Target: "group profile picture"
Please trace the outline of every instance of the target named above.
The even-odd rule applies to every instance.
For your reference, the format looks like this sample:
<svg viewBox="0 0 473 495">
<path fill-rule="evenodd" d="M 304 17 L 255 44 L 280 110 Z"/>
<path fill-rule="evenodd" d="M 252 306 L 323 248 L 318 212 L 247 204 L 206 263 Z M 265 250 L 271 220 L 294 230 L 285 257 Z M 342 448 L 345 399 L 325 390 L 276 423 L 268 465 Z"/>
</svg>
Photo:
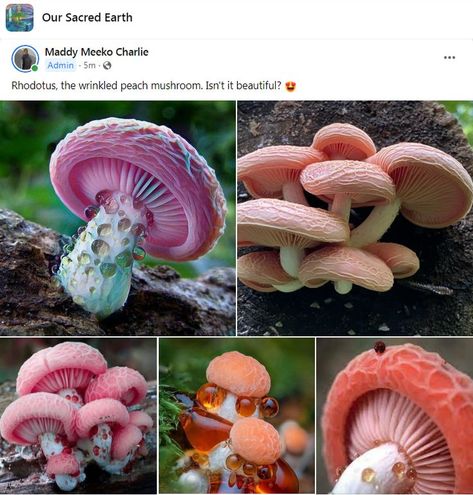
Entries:
<svg viewBox="0 0 473 495">
<path fill-rule="evenodd" d="M 29 4 L 8 4 L 5 11 L 6 27 L 7 31 L 14 32 L 28 32 L 33 29 L 34 21 L 34 13 L 33 6 Z"/>
<path fill-rule="evenodd" d="M 36 71 L 38 67 L 39 55 L 36 49 L 31 46 L 27 45 L 21 45 L 15 49 L 12 55 L 12 64 L 18 71 L 26 73 L 27 72 Z"/>
</svg>

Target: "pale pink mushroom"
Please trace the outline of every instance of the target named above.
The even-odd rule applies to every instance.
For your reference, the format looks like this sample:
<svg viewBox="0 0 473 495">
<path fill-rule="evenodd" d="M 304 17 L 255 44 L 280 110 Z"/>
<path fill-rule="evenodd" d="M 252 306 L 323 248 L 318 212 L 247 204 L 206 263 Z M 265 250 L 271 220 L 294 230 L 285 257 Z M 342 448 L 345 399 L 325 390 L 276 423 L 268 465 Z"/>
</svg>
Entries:
<svg viewBox="0 0 473 495">
<path fill-rule="evenodd" d="M 330 246 L 316 250 L 307 256 L 300 265 L 299 278 L 304 285 L 311 288 L 316 288 L 322 286 L 328 281 L 334 281 L 349 282 L 349 289 L 354 284 L 373 291 L 384 292 L 392 288 L 393 284 L 393 274 L 387 265 L 380 259 L 374 255 L 360 249 L 343 246 Z M 337 284 L 334 288 L 343 294 L 340 290 L 345 285 Z"/>
<path fill-rule="evenodd" d="M 375 207 L 366 220 L 352 232 L 350 244 L 356 247 L 361 247 L 376 242 L 388 229 L 400 211 L 408 220 L 417 225 L 429 228 L 442 228 L 453 224 L 460 220 L 470 211 L 473 201 L 473 181 L 462 165 L 451 156 L 433 147 L 416 143 L 401 143 L 384 148 L 366 160 L 378 166 L 391 176 L 396 186 L 396 199 L 388 204 Z"/>
<path fill-rule="evenodd" d="M 242 181 L 250 194 L 255 198 L 267 197 L 279 199 L 307 205 L 299 180 L 300 173 L 307 165 L 327 159 L 324 154 L 310 147 L 281 145 L 262 148 L 246 155 L 238 159 L 237 172 L 237 179 Z"/>
<path fill-rule="evenodd" d="M 122 460 L 128 456 L 132 457 L 138 448 L 143 436 L 141 430 L 136 426 L 132 424 L 128 424 L 128 425 L 115 431 L 113 436 L 111 453 L 112 459 Z"/>
<path fill-rule="evenodd" d="M 369 252 L 384 261 L 391 270 L 395 279 L 400 279 L 409 277 L 413 275 L 418 271 L 420 263 L 416 253 L 410 249 L 400 244 L 392 243 L 379 242 L 364 247 L 363 250 Z"/>
<path fill-rule="evenodd" d="M 312 147 L 326 154 L 330 160 L 364 160 L 368 157 L 376 153 L 375 145 L 369 136 L 364 131 L 353 125 L 344 123 L 333 123 L 322 128 L 315 134 Z"/>
<path fill-rule="evenodd" d="M 470 440 L 473 435 L 473 380 L 457 370 L 438 355 L 411 344 L 395 346 L 378 346 L 355 357 L 337 376 L 328 395 L 322 420 L 325 460 L 331 482 L 340 479 L 331 493 L 425 493 L 434 494 L 457 493 L 471 493 L 473 488 L 473 451 Z"/>
<path fill-rule="evenodd" d="M 85 393 L 85 402 L 89 403 L 98 399 L 109 398 L 117 400 L 128 406 L 139 404 L 145 397 L 148 389 L 146 379 L 137 371 L 127 367 L 113 367 L 108 370 L 91 381 Z"/>
<path fill-rule="evenodd" d="M 281 264 L 285 271 L 294 278 L 298 277 L 299 266 L 304 254 L 304 249 L 316 246 L 321 242 L 339 243 L 347 241 L 350 235 L 348 224 L 341 218 L 335 214 L 324 210 L 276 199 L 257 199 L 241 204 L 238 209 L 238 245 L 243 246 L 254 244 L 275 247 L 280 247 Z"/>
<path fill-rule="evenodd" d="M 17 378 L 16 386 L 17 392 L 20 396 L 41 391 L 45 392 L 56 393 L 67 399 L 78 409 L 83 403 L 83 395 L 92 378 L 105 372 L 107 368 L 107 364 L 102 354 L 96 349 L 82 342 L 64 342 L 53 347 L 45 348 L 34 354 L 21 366 Z"/>
<path fill-rule="evenodd" d="M 286 291 L 291 282 L 300 283 L 285 272 L 281 265 L 279 252 L 274 251 L 259 251 L 246 254 L 237 259 L 237 273 L 240 281 L 252 289 L 263 292 L 272 292 L 278 290 Z"/>
<path fill-rule="evenodd" d="M 10 443 L 20 445 L 29 445 L 40 444 L 46 457 L 61 453 L 65 445 L 76 440 L 75 423 L 76 410 L 69 401 L 57 395 L 44 392 L 39 392 L 21 397 L 7 406 L 0 419 L 0 433 L 3 438 Z"/>
<path fill-rule="evenodd" d="M 46 473 L 50 478 L 54 479 L 59 488 L 64 491 L 70 491 L 76 488 L 77 484 L 85 478 L 81 464 L 74 454 L 72 449 L 65 449 L 62 453 L 50 457 L 46 466 Z"/>
<path fill-rule="evenodd" d="M 153 419 L 148 414 L 141 410 L 137 410 L 129 412 L 129 422 L 134 425 L 138 427 L 143 433 L 150 431 L 153 425 Z"/>
</svg>

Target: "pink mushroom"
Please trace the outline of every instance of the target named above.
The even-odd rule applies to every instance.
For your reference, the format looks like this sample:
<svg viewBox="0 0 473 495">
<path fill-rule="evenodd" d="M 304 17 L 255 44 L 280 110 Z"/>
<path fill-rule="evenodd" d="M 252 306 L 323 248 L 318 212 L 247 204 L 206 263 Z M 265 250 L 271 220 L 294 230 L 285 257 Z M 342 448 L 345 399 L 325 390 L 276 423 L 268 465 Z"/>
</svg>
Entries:
<svg viewBox="0 0 473 495">
<path fill-rule="evenodd" d="M 50 478 L 54 479 L 59 488 L 64 491 L 71 491 L 75 489 L 78 483 L 85 479 L 85 475 L 83 472 L 83 465 L 80 461 L 84 460 L 83 454 L 77 449 L 73 449 L 65 448 L 62 453 L 50 457 L 46 467 L 46 473 Z"/>
<path fill-rule="evenodd" d="M 112 442 L 111 455 L 112 461 L 105 468 L 107 471 L 113 474 L 123 473 L 127 466 L 133 459 L 139 448 L 142 441 L 143 435 L 140 429 L 136 426 L 132 424 L 129 424 L 123 428 L 117 429 L 114 433 Z"/>
<path fill-rule="evenodd" d="M 120 401 L 126 406 L 138 404 L 145 398 L 147 391 L 147 383 L 144 377 L 136 370 L 126 367 L 113 367 L 108 370 L 91 381 L 85 393 L 85 402 L 89 403 L 98 399 L 111 398 Z"/>
<path fill-rule="evenodd" d="M 107 364 L 101 353 L 96 349 L 82 342 L 64 342 L 53 347 L 45 348 L 34 354 L 22 365 L 19 371 L 16 384 L 17 392 L 20 396 L 37 392 L 45 392 L 56 393 L 68 400 L 77 408 L 83 406 L 83 395 L 92 378 L 105 372 L 107 368 Z"/>
<path fill-rule="evenodd" d="M 129 419 L 130 423 L 136 426 L 144 433 L 150 431 L 153 425 L 153 419 L 148 414 L 141 410 L 135 410 L 130 412 L 129 413 Z"/>
<path fill-rule="evenodd" d="M 203 255 L 213 247 L 223 231 L 226 210 L 223 193 L 212 169 L 189 143 L 166 127 L 129 119 L 109 118 L 91 122 L 77 129 L 60 142 L 51 158 L 50 169 L 52 183 L 59 197 L 76 215 L 89 222 L 63 258 L 57 275 L 60 282 L 77 303 L 102 319 L 123 306 L 129 292 L 133 259 L 143 259 L 145 250 L 153 256 L 169 260 L 181 261 L 195 259 Z"/>
</svg>

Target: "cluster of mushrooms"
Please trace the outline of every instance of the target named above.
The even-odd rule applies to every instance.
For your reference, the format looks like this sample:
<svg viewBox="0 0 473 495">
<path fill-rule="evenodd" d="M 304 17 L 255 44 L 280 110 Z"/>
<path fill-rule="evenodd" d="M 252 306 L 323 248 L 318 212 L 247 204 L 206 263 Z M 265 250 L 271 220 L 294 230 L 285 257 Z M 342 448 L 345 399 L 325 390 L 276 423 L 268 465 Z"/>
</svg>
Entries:
<svg viewBox="0 0 473 495">
<path fill-rule="evenodd" d="M 142 260 L 146 253 L 160 259 L 178 261 L 195 260 L 211 250 L 223 232 L 226 210 L 224 195 L 214 171 L 187 141 L 167 127 L 131 119 L 108 118 L 90 122 L 67 135 L 58 145 L 51 158 L 50 167 L 51 180 L 56 193 L 70 210 L 88 223 L 78 231 L 52 268 L 57 285 L 63 287 L 76 303 L 99 318 L 104 318 L 120 309 L 126 301 L 130 290 L 133 262 Z"/>
<path fill-rule="evenodd" d="M 473 200 L 473 181 L 463 166 L 451 156 L 433 147 L 416 143 L 398 143 L 377 151 L 372 139 L 362 130 L 350 124 L 335 123 L 319 129 L 310 147 L 285 145 L 266 147 L 248 154 L 238 160 L 238 176 L 254 199 L 238 205 L 238 246 L 266 246 L 274 249 L 248 253 L 238 259 L 238 275 L 241 281 L 252 289 L 264 292 L 280 291 L 291 292 L 303 287 L 317 288 L 332 280 L 338 293 L 347 294 L 354 284 L 375 291 L 384 292 L 392 288 L 395 279 L 412 276 L 419 269 L 419 260 L 416 254 L 404 245 L 379 241 L 399 213 L 416 225 L 429 228 L 442 228 L 453 224 L 469 213 Z M 374 207 L 363 223 L 353 228 L 350 223 L 351 208 Z M 305 192 L 329 204 L 327 210 L 309 206 Z"/>
<path fill-rule="evenodd" d="M 322 421 L 325 460 L 330 480 L 334 483 L 333 494 L 414 493 L 432 494 L 473 493 L 473 380 L 450 365 L 439 355 L 412 344 L 388 346 L 378 341 L 373 348 L 355 357 L 337 376 L 329 392 L 325 406 Z"/>
<path fill-rule="evenodd" d="M 216 357 L 209 363 L 206 374 L 208 382 L 200 387 L 193 402 L 179 417 L 186 438 L 192 447 L 180 462 L 181 475 L 180 480 L 183 490 L 201 493 L 298 493 L 298 477 L 286 461 L 281 457 L 285 449 L 280 433 L 264 419 L 276 416 L 279 410 L 278 402 L 274 398 L 267 396 L 271 386 L 271 379 L 265 367 L 254 358 L 232 350 Z M 292 443 L 298 448 L 307 441 L 299 433 L 299 439 Z"/>
<path fill-rule="evenodd" d="M 98 350 L 82 342 L 65 342 L 52 347 L 44 348 L 31 356 L 20 368 L 16 384 L 18 399 L 8 405 L 0 419 L 0 434 L 7 442 L 20 446 L 40 445 L 46 461 L 45 472 L 63 491 L 70 491 L 76 488 L 77 484 L 85 480 L 84 470 L 88 463 L 95 462 L 99 467 L 112 474 L 122 474 L 128 472 L 136 459 L 147 454 L 145 436 L 153 424 L 152 418 L 138 407 L 147 394 L 147 382 L 138 371 L 125 367 L 107 368 L 107 362 Z"/>
</svg>

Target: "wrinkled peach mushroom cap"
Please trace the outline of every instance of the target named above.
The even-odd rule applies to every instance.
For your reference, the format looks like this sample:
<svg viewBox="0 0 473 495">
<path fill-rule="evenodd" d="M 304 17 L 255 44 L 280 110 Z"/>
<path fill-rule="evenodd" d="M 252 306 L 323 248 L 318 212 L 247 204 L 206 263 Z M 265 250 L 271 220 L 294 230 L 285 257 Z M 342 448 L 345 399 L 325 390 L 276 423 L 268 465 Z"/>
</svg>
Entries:
<svg viewBox="0 0 473 495">
<path fill-rule="evenodd" d="M 11 444 L 29 445 L 38 443 L 38 436 L 45 433 L 52 433 L 66 436 L 69 441 L 75 441 L 76 437 L 74 429 L 76 410 L 69 401 L 58 395 L 45 392 L 32 393 L 21 397 L 7 406 L 0 419 L 0 435 Z"/>
<path fill-rule="evenodd" d="M 80 470 L 80 466 L 77 460 L 74 455 L 65 453 L 55 455 L 51 456 L 48 461 L 46 467 L 46 472 L 48 476 L 65 475 L 70 475 L 79 474 Z"/>
<path fill-rule="evenodd" d="M 113 436 L 111 454 L 113 459 L 123 459 L 133 448 L 137 447 L 142 439 L 142 433 L 140 429 L 136 426 L 132 424 L 129 424 L 123 428 L 118 429 L 114 432 Z"/>
<path fill-rule="evenodd" d="M 438 149 L 426 145 L 415 143 L 400 143 L 382 149 L 366 161 L 378 166 L 391 176 L 396 186 L 397 195 L 401 198 L 401 212 L 408 220 L 417 225 L 429 228 L 441 228 L 451 225 L 464 217 L 470 211 L 473 201 L 473 181 L 462 165 L 451 156 Z"/>
<path fill-rule="evenodd" d="M 279 253 L 272 251 L 260 251 L 246 254 L 237 259 L 237 273 L 241 282 L 253 289 L 263 292 L 272 292 L 277 290 L 273 285 L 280 285 L 285 284 L 294 280 L 291 276 L 287 274 L 281 266 Z"/>
<path fill-rule="evenodd" d="M 309 441 L 309 434 L 299 425 L 296 422 L 292 421 L 283 428 L 281 434 L 287 451 L 291 454 L 297 455 L 301 455 L 306 449 L 308 445 Z"/>
<path fill-rule="evenodd" d="M 295 246 L 302 249 L 315 246 L 320 242 L 344 242 L 348 240 L 350 234 L 348 225 L 337 215 L 324 210 L 276 199 L 257 199 L 241 204 L 238 209 L 238 246 L 259 245 L 276 247 L 287 246 Z"/>
<path fill-rule="evenodd" d="M 395 186 L 389 175 L 381 170 L 378 166 L 363 162 L 348 160 L 334 160 L 310 165 L 301 173 L 300 181 L 305 190 L 328 203 L 332 202 L 336 194 L 342 194 L 350 198 L 352 207 L 373 206 L 392 201 L 396 195 Z"/>
<path fill-rule="evenodd" d="M 147 235 L 144 241 L 144 249 L 152 256 L 169 260 L 184 261 L 198 258 L 210 250 L 223 233 L 226 208 L 223 192 L 213 170 L 204 159 L 187 141 L 167 127 L 132 119 L 108 118 L 93 121 L 79 127 L 64 138 L 58 145 L 51 158 L 50 165 L 51 181 L 58 196 L 71 211 L 83 220 L 87 220 L 84 211 L 88 206 L 97 204 L 96 195 L 105 190 L 121 192 L 144 206 L 148 216 Z M 152 192 L 148 186 L 154 182 Z"/>
<path fill-rule="evenodd" d="M 85 398 L 85 402 L 87 403 L 104 398 L 109 398 L 117 400 L 128 406 L 140 403 L 146 395 L 147 391 L 147 383 L 143 376 L 136 370 L 126 367 L 113 367 L 97 377 L 90 383 L 86 391 Z"/>
<path fill-rule="evenodd" d="M 393 274 L 387 265 L 380 259 L 372 254 L 360 249 L 341 246 L 329 246 L 315 251 L 305 257 L 300 267 L 299 278 L 304 285 L 311 288 L 317 288 L 329 281 L 347 281 L 373 291 L 384 292 L 393 287 Z"/>
<path fill-rule="evenodd" d="M 273 464 L 281 456 L 281 443 L 279 435 L 276 429 L 269 423 L 257 418 L 245 418 L 236 422 L 230 431 L 230 438 L 233 451 L 248 461 L 260 465 Z"/>
<path fill-rule="evenodd" d="M 363 250 L 368 252 L 380 258 L 391 270 L 395 279 L 401 279 L 409 277 L 415 274 L 419 270 L 420 262 L 415 252 L 405 246 L 395 243 L 378 242 L 364 247 Z"/>
<path fill-rule="evenodd" d="M 269 392 L 271 385 L 271 380 L 269 374 L 264 366 L 251 356 L 248 356 L 236 351 L 230 351 L 214 358 L 209 364 L 206 371 L 207 381 L 229 391 L 238 396 L 261 398 Z"/>
<path fill-rule="evenodd" d="M 473 450 L 470 442 L 465 440 L 473 438 L 473 380 L 450 365 L 438 354 L 425 351 L 421 347 L 410 344 L 388 346 L 383 353 L 377 353 L 373 350 L 366 351 L 356 357 L 337 375 L 326 400 L 322 421 L 324 444 L 324 456 L 329 476 L 333 482 L 338 476 L 336 468 L 346 466 L 350 461 L 348 457 L 349 447 L 346 441 L 350 433 L 348 425 L 351 412 L 356 401 L 374 391 L 393 392 L 408 400 L 413 405 L 421 409 L 440 431 L 446 442 L 454 466 L 447 474 L 437 470 L 438 476 L 447 476 L 444 482 L 449 483 L 448 477 L 454 476 L 452 487 L 447 491 L 414 491 L 414 493 L 471 493 L 473 485 Z M 405 439 L 426 429 L 426 420 L 424 424 L 411 427 L 406 422 L 402 428 L 394 429 L 394 433 Z M 427 477 L 423 482 L 428 484 L 436 480 L 442 482 L 432 471 L 427 470 Z M 427 463 L 425 450 L 420 452 L 420 459 Z M 423 472 L 417 469 L 417 482 Z M 378 429 L 393 430 L 389 426 Z M 415 442 L 411 441 L 411 446 L 415 448 Z M 392 416 L 386 423 L 392 423 Z M 437 463 L 441 468 L 441 458 Z M 400 412 L 407 407 L 405 403 Z M 358 451 L 358 456 L 364 452 Z M 383 438 L 385 442 L 390 438 Z"/>
<path fill-rule="evenodd" d="M 120 402 L 114 399 L 104 398 L 87 403 L 78 410 L 76 416 L 76 430 L 79 437 L 84 438 L 89 437 L 91 429 L 95 426 L 104 423 L 114 426 L 118 426 L 125 427 L 129 422 L 129 414 L 126 407 Z"/>
<path fill-rule="evenodd" d="M 323 153 L 309 147 L 281 145 L 283 146 L 273 146 L 262 148 L 246 155 L 238 159 L 237 176 L 238 180 L 243 182 L 249 193 L 255 198 L 267 197 L 268 198 L 283 198 L 283 184 L 290 182 L 298 182 L 300 173 L 308 164 L 318 162 L 327 158 Z"/>
<path fill-rule="evenodd" d="M 374 144 L 370 137 L 364 131 L 353 125 L 341 123 L 333 123 L 322 128 L 315 134 L 312 146 L 313 148 L 323 152 L 332 160 L 340 159 L 363 160 L 377 152 Z"/>
<path fill-rule="evenodd" d="M 98 350 L 82 342 L 64 342 L 53 347 L 45 348 L 34 354 L 21 365 L 17 378 L 16 387 L 18 395 L 22 396 L 27 394 L 41 391 L 55 393 L 62 389 L 69 388 L 84 390 L 94 376 L 105 372 L 107 368 L 106 360 Z"/>
</svg>

